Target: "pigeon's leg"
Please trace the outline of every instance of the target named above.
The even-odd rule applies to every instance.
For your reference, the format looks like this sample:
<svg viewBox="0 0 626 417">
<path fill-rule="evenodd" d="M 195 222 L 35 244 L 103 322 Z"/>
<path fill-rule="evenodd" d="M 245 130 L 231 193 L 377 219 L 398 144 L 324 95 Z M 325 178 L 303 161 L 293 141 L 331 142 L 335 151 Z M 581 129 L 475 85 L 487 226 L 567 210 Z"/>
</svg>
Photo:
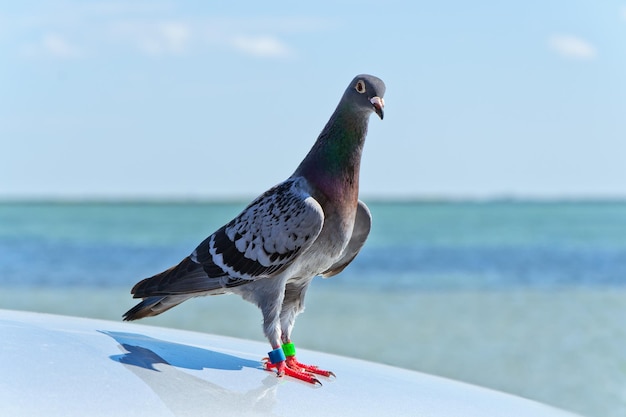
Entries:
<svg viewBox="0 0 626 417">
<path fill-rule="evenodd" d="M 303 310 L 303 300 L 306 287 L 310 281 L 294 283 L 288 283 L 280 293 L 280 297 L 270 302 L 265 302 L 269 297 L 263 297 L 263 291 L 256 291 L 252 293 L 254 297 L 249 297 L 254 300 L 262 311 L 264 319 L 264 332 L 273 349 L 265 359 L 264 366 L 267 370 L 275 370 L 279 377 L 286 375 L 313 384 L 322 384 L 312 373 L 328 376 L 332 373 L 299 363 L 295 358 L 295 350 L 285 352 L 281 346 L 290 342 L 290 336 L 297 314 Z M 274 291 L 267 291 L 268 287 L 262 289 L 275 295 Z"/>
<path fill-rule="evenodd" d="M 261 310 L 263 317 L 263 330 L 266 337 L 270 343 L 273 349 L 264 360 L 266 369 L 271 370 L 275 369 L 279 377 L 285 374 L 286 363 L 284 357 L 280 358 L 281 337 L 280 314 L 284 297 L 284 281 L 275 278 L 271 280 L 260 280 L 241 287 L 241 296 L 248 301 L 255 303 Z"/>
<path fill-rule="evenodd" d="M 297 315 L 304 310 L 304 299 L 307 287 L 310 281 L 305 282 L 287 283 L 285 291 L 285 296 L 280 316 L 282 334 L 281 338 L 283 343 L 282 347 L 286 357 L 286 364 L 287 368 L 298 372 L 321 375 L 326 377 L 335 376 L 331 371 L 323 370 L 316 366 L 303 364 L 296 359 L 296 354 L 295 347 L 291 340 L 291 333 L 293 329 Z"/>
<path fill-rule="evenodd" d="M 281 322 L 281 314 L 284 297 L 284 290 L 274 291 L 278 288 L 267 287 L 263 289 L 270 295 L 267 297 L 263 297 L 264 291 L 257 291 L 249 293 L 254 295 L 250 298 L 258 305 L 262 312 L 264 320 L 263 327 L 265 335 L 270 343 L 273 350 L 268 353 L 268 357 L 264 359 L 264 367 L 268 370 L 275 370 L 278 376 L 288 375 L 306 382 L 315 384 L 320 382 L 316 378 L 309 373 L 300 371 L 289 367 L 284 353 L 281 346 L 282 335 Z M 275 293 L 281 294 L 276 300 L 267 301 Z M 274 285 L 280 285 L 280 282 L 276 280 Z"/>
</svg>

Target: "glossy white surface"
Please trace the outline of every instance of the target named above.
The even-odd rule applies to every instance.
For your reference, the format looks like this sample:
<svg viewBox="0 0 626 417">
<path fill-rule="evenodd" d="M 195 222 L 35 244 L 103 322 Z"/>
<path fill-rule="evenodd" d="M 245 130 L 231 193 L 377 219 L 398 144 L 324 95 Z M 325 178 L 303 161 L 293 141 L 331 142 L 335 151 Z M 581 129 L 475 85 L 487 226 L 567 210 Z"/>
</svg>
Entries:
<svg viewBox="0 0 626 417">
<path fill-rule="evenodd" d="M 299 349 L 298 359 L 335 371 L 337 379 L 320 378 L 324 386 L 316 387 L 288 378 L 279 378 L 261 368 L 260 360 L 269 349 L 267 344 L 212 335 L 126 323 L 0 310 L 0 414 L 15 416 L 45 415 L 50 416 L 170 416 L 174 415 L 259 416 L 345 416 L 498 417 L 565 417 L 574 415 L 532 401 L 470 385 L 420 373 L 368 362 Z"/>
</svg>

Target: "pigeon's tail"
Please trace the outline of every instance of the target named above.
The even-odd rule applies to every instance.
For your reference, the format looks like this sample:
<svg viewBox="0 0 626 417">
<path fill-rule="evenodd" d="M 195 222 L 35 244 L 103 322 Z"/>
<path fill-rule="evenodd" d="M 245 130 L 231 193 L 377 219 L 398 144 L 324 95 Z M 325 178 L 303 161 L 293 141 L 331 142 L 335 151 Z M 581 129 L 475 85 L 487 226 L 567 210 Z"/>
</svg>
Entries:
<svg viewBox="0 0 626 417">
<path fill-rule="evenodd" d="M 124 321 L 130 321 L 157 315 L 162 313 L 193 297 L 193 295 L 168 295 L 166 296 L 154 296 L 148 297 L 125 313 L 123 316 Z"/>
<path fill-rule="evenodd" d="M 177 265 L 169 269 L 137 283 L 130 291 L 134 298 L 142 298 L 141 302 L 124 314 L 124 320 L 128 321 L 158 315 L 193 297 L 205 295 L 217 295 L 225 292 L 223 282 L 227 276 L 219 269 L 213 278 L 208 276 L 202 264 L 193 261 L 190 257 L 187 257 Z M 239 285 L 238 281 L 230 286 Z"/>
</svg>

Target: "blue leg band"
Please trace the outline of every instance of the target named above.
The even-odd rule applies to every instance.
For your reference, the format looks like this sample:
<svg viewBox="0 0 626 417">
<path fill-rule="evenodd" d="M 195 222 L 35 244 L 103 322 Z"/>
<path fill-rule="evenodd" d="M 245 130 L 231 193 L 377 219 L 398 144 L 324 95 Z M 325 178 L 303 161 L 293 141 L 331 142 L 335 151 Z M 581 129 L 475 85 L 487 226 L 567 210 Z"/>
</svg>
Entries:
<svg viewBox="0 0 626 417">
<path fill-rule="evenodd" d="M 268 354 L 269 360 L 271 364 L 275 364 L 285 360 L 286 358 L 285 353 L 284 353 L 282 348 L 280 347 L 268 352 Z"/>
</svg>

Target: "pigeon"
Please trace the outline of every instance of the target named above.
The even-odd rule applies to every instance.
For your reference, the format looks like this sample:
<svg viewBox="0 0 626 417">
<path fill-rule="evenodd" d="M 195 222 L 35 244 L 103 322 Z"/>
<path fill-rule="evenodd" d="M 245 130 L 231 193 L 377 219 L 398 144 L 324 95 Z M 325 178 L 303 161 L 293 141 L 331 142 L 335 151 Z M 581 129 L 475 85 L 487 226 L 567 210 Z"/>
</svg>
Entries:
<svg viewBox="0 0 626 417">
<path fill-rule="evenodd" d="M 223 294 L 236 294 L 259 307 L 263 316 L 263 330 L 272 348 L 264 362 L 264 368 L 276 372 L 278 376 L 286 375 L 314 384 L 321 384 L 316 375 L 331 377 L 335 373 L 297 361 L 291 335 L 297 315 L 303 311 L 306 291 L 314 276 L 330 277 L 339 273 L 356 257 L 367 239 L 371 226 L 371 212 L 358 196 L 360 163 L 370 115 L 374 112 L 383 120 L 385 84 L 375 76 L 363 74 L 355 77 L 349 84 L 332 115 L 309 152 L 291 176 L 253 200 L 241 213 L 206 239 L 177 265 L 137 283 L 130 294 L 143 300 L 124 314 L 124 320 L 129 321 L 160 314 L 193 297 Z"/>
</svg>

